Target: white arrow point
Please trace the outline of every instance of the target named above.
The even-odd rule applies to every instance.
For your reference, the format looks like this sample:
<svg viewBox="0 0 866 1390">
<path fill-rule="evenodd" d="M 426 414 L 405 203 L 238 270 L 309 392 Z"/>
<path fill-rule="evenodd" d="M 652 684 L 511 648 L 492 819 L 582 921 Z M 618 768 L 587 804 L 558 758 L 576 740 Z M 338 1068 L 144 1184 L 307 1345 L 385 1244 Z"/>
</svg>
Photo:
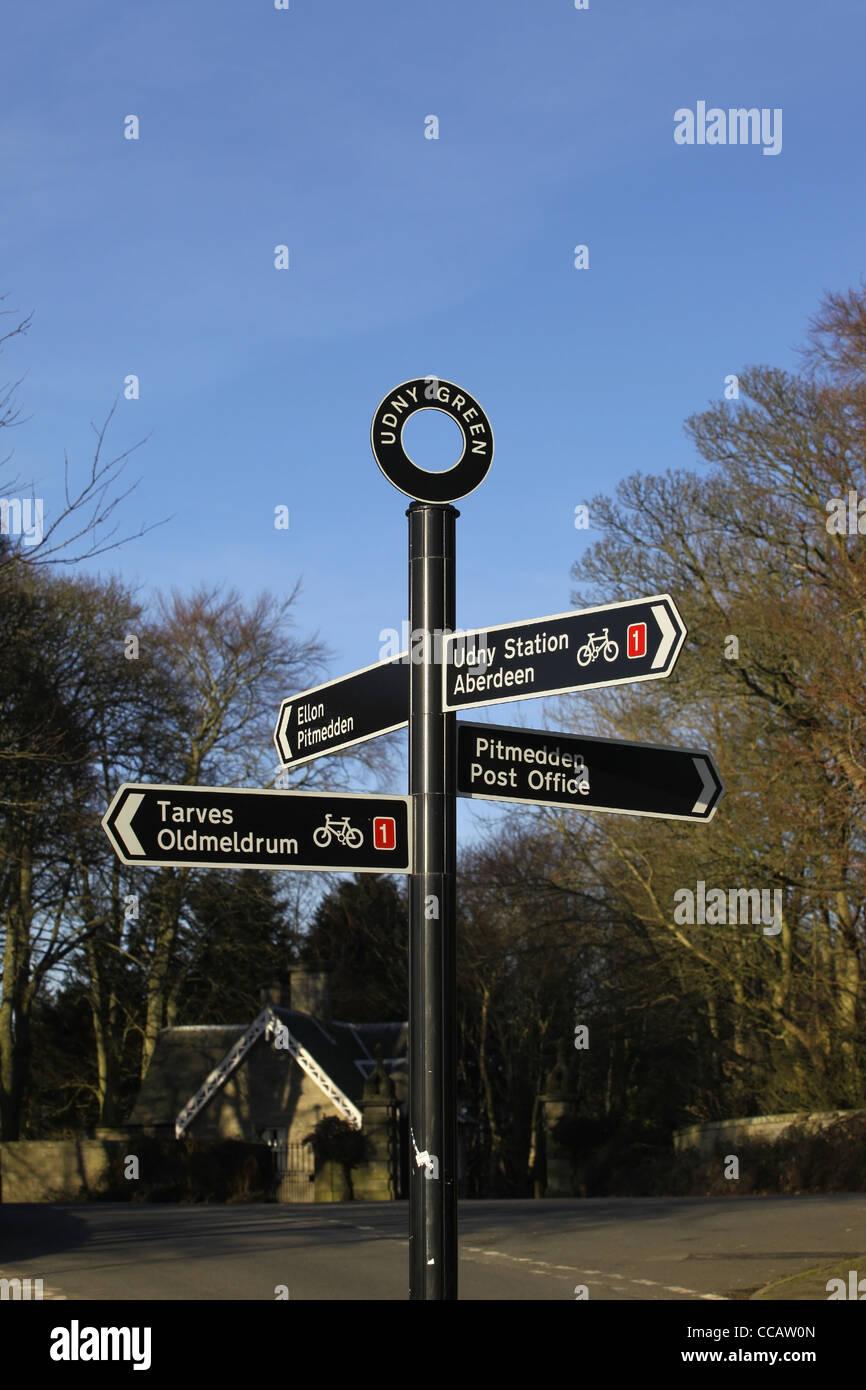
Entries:
<svg viewBox="0 0 866 1390">
<path fill-rule="evenodd" d="M 290 720 L 292 708 L 291 703 L 285 707 L 280 718 L 277 733 L 277 742 L 278 750 L 284 763 L 288 763 L 292 757 L 292 753 L 288 738 L 287 727 Z"/>
<path fill-rule="evenodd" d="M 662 639 L 652 663 L 652 669 L 654 670 L 664 665 L 677 637 L 677 631 L 664 605 L 652 605 L 651 610 L 659 625 L 662 635 Z"/>
<path fill-rule="evenodd" d="M 692 809 L 692 814 L 701 814 L 705 813 L 717 788 L 715 779 L 712 774 L 708 763 L 705 758 L 693 757 L 693 762 L 701 778 L 702 784 L 701 791 Z"/>
<path fill-rule="evenodd" d="M 125 802 L 115 822 L 115 830 L 127 852 L 144 857 L 145 851 L 131 825 L 131 821 L 144 800 L 144 795 L 139 793 L 130 793 Z"/>
</svg>

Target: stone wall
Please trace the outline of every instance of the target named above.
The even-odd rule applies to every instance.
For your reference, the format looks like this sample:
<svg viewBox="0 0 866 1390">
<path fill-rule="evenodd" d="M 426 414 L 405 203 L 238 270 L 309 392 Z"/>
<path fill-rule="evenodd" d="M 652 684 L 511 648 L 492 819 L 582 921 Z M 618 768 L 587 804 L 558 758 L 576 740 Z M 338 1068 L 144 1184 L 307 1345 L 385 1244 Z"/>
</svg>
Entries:
<svg viewBox="0 0 866 1390">
<path fill-rule="evenodd" d="M 130 1151 L 129 1142 L 94 1139 L 72 1139 L 59 1141 L 9 1141 L 0 1143 L 0 1200 L 4 1203 L 20 1203 L 86 1200 L 95 1196 L 103 1189 L 107 1178 L 111 1153 L 119 1150 L 124 1154 Z"/>
<path fill-rule="evenodd" d="M 675 1131 L 673 1137 L 674 1149 L 679 1152 L 696 1148 L 702 1157 L 710 1156 L 719 1149 L 729 1150 L 739 1144 L 754 1142 L 772 1142 L 782 1137 L 791 1126 L 802 1127 L 808 1131 L 817 1132 L 839 1119 L 866 1116 L 866 1110 L 838 1110 L 829 1112 L 794 1112 L 765 1116 L 737 1118 L 692 1126 Z"/>
<path fill-rule="evenodd" d="M 0 1201 L 6 1203 L 69 1202 L 96 1200 L 215 1201 L 268 1200 L 273 1191 L 275 1175 L 272 1155 L 264 1144 L 241 1142 L 178 1141 L 166 1135 L 103 1130 L 97 1137 L 47 1141 L 0 1142 Z"/>
</svg>

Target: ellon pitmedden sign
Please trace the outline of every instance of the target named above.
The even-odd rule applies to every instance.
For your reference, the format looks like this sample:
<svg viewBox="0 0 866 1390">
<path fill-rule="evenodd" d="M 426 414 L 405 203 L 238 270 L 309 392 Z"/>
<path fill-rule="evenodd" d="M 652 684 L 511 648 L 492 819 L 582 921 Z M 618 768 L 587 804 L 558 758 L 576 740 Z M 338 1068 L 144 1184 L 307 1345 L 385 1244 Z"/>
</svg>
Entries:
<svg viewBox="0 0 866 1390">
<path fill-rule="evenodd" d="M 282 702 L 274 735 L 275 745 L 284 766 L 295 766 L 327 754 L 344 750 L 359 743 L 406 726 L 409 719 L 409 680 L 408 655 L 401 654 L 391 660 L 377 663 L 298 694 Z"/>
</svg>

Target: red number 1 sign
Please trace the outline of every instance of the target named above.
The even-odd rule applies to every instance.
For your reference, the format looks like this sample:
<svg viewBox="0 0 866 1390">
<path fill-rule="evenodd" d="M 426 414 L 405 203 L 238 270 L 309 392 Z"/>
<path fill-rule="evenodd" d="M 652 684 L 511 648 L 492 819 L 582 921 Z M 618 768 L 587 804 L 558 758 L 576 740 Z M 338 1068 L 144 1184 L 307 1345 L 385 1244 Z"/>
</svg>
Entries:
<svg viewBox="0 0 866 1390">
<path fill-rule="evenodd" d="M 647 645 L 647 626 L 645 622 L 630 624 L 627 630 L 627 654 L 629 658 L 639 658 L 646 655 Z"/>
<path fill-rule="evenodd" d="M 373 837 L 374 847 L 379 850 L 393 850 L 396 846 L 396 820 L 391 817 L 374 817 L 373 824 Z"/>
</svg>

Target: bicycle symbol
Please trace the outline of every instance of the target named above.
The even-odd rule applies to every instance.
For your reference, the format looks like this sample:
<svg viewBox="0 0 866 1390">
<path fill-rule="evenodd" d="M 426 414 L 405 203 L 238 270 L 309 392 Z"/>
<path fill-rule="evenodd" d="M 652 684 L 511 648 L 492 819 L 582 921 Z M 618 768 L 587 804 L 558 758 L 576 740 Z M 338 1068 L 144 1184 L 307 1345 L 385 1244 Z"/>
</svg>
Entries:
<svg viewBox="0 0 866 1390">
<path fill-rule="evenodd" d="M 587 642 L 577 650 L 577 660 L 580 665 L 585 667 L 596 660 L 601 654 L 607 662 L 615 661 L 619 654 L 619 645 L 609 637 L 609 631 L 606 626 L 597 637 L 592 631 L 588 635 Z"/>
<path fill-rule="evenodd" d="M 353 849 L 360 848 L 363 843 L 363 834 L 361 830 L 350 826 L 348 816 L 338 819 L 333 818 L 330 813 L 326 813 L 325 824 L 314 831 L 313 836 L 314 843 L 319 847 L 326 848 L 330 845 L 332 838 L 336 839 L 338 843 Z"/>
</svg>

